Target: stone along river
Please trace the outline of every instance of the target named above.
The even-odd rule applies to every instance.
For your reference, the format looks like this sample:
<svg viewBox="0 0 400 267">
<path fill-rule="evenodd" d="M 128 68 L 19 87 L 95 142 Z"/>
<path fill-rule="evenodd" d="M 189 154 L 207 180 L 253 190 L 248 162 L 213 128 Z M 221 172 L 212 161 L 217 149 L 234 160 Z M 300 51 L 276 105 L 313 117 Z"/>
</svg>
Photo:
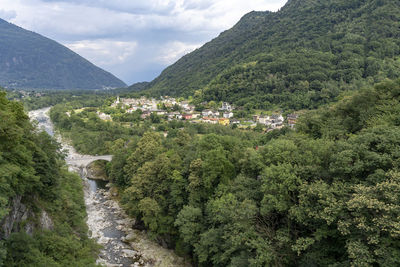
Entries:
<svg viewBox="0 0 400 267">
<path fill-rule="evenodd" d="M 132 229 L 135 221 L 127 216 L 120 207 L 117 201 L 113 200 L 112 195 L 109 189 L 111 185 L 99 180 L 92 180 L 87 178 L 88 169 L 70 165 L 69 170 L 79 173 L 84 183 L 84 195 L 86 208 L 88 217 L 87 222 L 89 230 L 89 235 L 97 241 L 103 248 L 100 252 L 97 263 L 108 267 L 117 266 L 191 266 L 181 258 L 177 256 L 170 250 L 164 248 L 149 239 L 144 231 Z M 46 131 L 49 135 L 54 136 L 54 129 L 48 114 L 50 107 L 29 112 L 30 119 L 38 121 L 38 126 Z M 67 159 L 78 159 L 86 156 L 76 152 L 74 148 L 61 139 L 60 135 L 56 135 L 57 139 L 62 145 L 63 149 L 68 150 Z"/>
</svg>

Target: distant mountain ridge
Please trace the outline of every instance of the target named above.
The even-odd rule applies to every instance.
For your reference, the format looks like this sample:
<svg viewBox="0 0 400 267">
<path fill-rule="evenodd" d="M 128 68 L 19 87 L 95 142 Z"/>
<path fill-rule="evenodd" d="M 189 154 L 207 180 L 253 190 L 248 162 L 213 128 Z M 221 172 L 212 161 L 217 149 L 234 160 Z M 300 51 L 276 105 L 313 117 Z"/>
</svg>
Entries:
<svg viewBox="0 0 400 267">
<path fill-rule="evenodd" d="M 163 71 L 161 75 L 148 85 L 148 91 L 155 95 L 166 95 L 181 96 L 196 95 L 202 100 L 226 101 L 251 108 L 268 108 L 278 105 L 282 107 L 295 109 L 312 108 L 331 101 L 343 91 L 350 90 L 388 78 L 392 79 L 400 77 L 400 0 L 290 0 L 279 12 L 252 12 L 244 16 L 233 28 L 222 33 L 216 38 L 202 47 L 185 56 Z"/>
<path fill-rule="evenodd" d="M 30 31 L 24 29 L 0 19 L 0 86 L 9 88 L 30 89 L 98 89 L 126 87 L 125 83 L 120 80 L 110 73 L 96 66 L 74 52 L 62 45 L 52 40 Z"/>
</svg>

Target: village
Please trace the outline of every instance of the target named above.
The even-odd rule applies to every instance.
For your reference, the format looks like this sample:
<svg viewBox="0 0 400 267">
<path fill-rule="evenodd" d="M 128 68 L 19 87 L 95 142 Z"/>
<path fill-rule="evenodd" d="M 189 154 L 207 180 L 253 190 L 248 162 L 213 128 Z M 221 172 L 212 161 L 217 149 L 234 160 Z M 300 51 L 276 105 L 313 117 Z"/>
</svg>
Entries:
<svg viewBox="0 0 400 267">
<path fill-rule="evenodd" d="M 171 97 L 163 97 L 159 100 L 152 98 L 150 99 L 145 97 L 137 98 L 121 98 L 118 96 L 116 100 L 111 104 L 111 108 L 119 108 L 128 113 L 132 113 L 139 110 L 141 111 L 141 118 L 144 119 L 150 118 L 151 114 L 155 114 L 168 120 L 183 120 L 188 121 L 191 123 L 200 123 L 217 124 L 227 126 L 231 125 L 238 128 L 249 129 L 256 127 L 258 125 L 264 126 L 267 132 L 276 129 L 280 129 L 286 126 L 294 128 L 298 118 L 298 114 L 288 114 L 285 119 L 282 113 L 276 113 L 268 115 L 263 114 L 257 115 L 253 115 L 252 118 L 247 120 L 236 118 L 234 112 L 235 108 L 232 104 L 224 102 L 217 108 L 213 109 L 204 109 L 201 111 L 196 111 L 196 106 L 185 100 L 181 101 Z M 112 120 L 111 116 L 102 112 L 97 112 L 101 120 Z"/>
</svg>

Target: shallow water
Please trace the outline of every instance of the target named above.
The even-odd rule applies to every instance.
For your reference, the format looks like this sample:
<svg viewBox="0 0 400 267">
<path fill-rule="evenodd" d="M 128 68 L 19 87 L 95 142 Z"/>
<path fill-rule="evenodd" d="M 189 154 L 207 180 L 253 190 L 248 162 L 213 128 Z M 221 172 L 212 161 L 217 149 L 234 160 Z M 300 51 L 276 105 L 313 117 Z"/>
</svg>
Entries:
<svg viewBox="0 0 400 267">
<path fill-rule="evenodd" d="M 90 191 L 95 192 L 99 189 L 107 189 L 106 185 L 109 183 L 107 181 L 91 179 L 88 178 L 87 181 L 88 182 Z"/>
<path fill-rule="evenodd" d="M 117 229 L 118 224 L 117 221 L 125 219 L 121 214 L 121 210 L 116 202 L 105 197 L 107 193 L 106 181 L 86 179 L 87 169 L 79 169 L 73 166 L 69 166 L 69 169 L 80 174 L 84 184 L 84 191 L 85 203 L 88 217 L 87 222 L 90 237 L 96 239 L 99 244 L 103 245 L 104 248 L 101 251 L 97 263 L 107 266 L 129 266 L 134 263 L 130 258 L 125 257 L 122 250 L 131 250 L 130 246 L 120 241 L 126 234 L 122 231 Z M 30 118 L 38 122 L 38 127 L 44 129 L 49 135 L 54 136 L 54 129 L 52 124 L 48 115 L 49 107 L 29 112 Z M 62 145 L 68 152 L 67 158 L 78 158 L 83 156 L 76 152 L 74 148 L 63 142 L 58 138 Z"/>
</svg>

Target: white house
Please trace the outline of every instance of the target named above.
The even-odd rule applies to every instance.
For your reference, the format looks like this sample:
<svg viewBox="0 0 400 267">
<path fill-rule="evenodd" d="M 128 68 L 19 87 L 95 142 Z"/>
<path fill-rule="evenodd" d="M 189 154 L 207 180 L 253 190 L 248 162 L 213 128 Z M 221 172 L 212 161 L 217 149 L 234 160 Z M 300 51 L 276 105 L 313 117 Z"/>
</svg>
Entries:
<svg viewBox="0 0 400 267">
<path fill-rule="evenodd" d="M 223 102 L 221 107 L 220 110 L 225 111 L 231 111 L 233 110 L 232 105 L 228 104 L 230 103 L 224 102 Z"/>
<path fill-rule="evenodd" d="M 199 113 L 193 113 L 192 116 L 193 119 L 199 118 L 201 114 Z"/>
<path fill-rule="evenodd" d="M 229 119 L 233 117 L 235 115 L 231 112 L 224 112 L 223 115 L 224 118 L 228 118 Z"/>
<path fill-rule="evenodd" d="M 213 111 L 207 109 L 202 111 L 202 116 L 205 117 L 209 117 L 213 116 L 214 112 L 213 114 Z"/>
<path fill-rule="evenodd" d="M 268 124 L 272 127 L 270 128 L 276 129 L 274 128 L 279 128 L 283 127 L 284 118 L 283 118 L 282 114 L 275 114 L 270 117 L 270 124 Z"/>
<path fill-rule="evenodd" d="M 264 115 L 263 115 L 258 118 L 258 122 L 261 124 L 268 125 L 270 124 L 270 116 Z"/>
</svg>

